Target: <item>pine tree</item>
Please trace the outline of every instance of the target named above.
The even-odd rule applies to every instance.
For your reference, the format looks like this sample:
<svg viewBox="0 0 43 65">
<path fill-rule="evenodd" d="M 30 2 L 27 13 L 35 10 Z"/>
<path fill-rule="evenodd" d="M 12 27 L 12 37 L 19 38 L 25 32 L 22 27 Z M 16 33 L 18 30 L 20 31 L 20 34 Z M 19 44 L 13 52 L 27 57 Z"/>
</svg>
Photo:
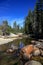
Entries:
<svg viewBox="0 0 43 65">
<path fill-rule="evenodd" d="M 32 32 L 32 20 L 33 16 L 32 15 L 32 11 L 30 9 L 27 17 L 26 17 L 24 25 L 25 29 L 25 33 L 27 34 L 31 34 Z"/>
<path fill-rule="evenodd" d="M 36 4 L 35 15 L 35 32 L 38 37 L 40 33 L 41 35 L 43 32 L 43 0 L 38 0 Z"/>
</svg>

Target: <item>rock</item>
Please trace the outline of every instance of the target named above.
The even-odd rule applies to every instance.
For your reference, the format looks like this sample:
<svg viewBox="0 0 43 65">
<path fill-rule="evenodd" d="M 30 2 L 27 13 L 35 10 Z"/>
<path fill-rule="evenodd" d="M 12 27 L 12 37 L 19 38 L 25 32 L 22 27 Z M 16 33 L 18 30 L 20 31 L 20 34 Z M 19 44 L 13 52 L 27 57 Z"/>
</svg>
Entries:
<svg viewBox="0 0 43 65">
<path fill-rule="evenodd" d="M 9 49 L 5 52 L 10 53 L 14 52 L 14 50 L 13 49 Z"/>
<path fill-rule="evenodd" d="M 43 65 L 41 63 L 37 61 L 31 60 L 32 61 L 28 61 L 27 63 L 24 64 L 27 65 Z"/>
<path fill-rule="evenodd" d="M 33 40 L 31 42 L 32 44 L 36 44 L 34 43 L 37 41 Z"/>
<path fill-rule="evenodd" d="M 36 43 L 35 46 L 41 49 L 43 49 L 43 42 L 37 42 L 39 41 L 35 42 Z"/>
<path fill-rule="evenodd" d="M 32 45 L 28 45 L 26 46 L 21 49 L 24 53 L 31 54 L 33 52 L 34 48 L 34 46 Z"/>
<path fill-rule="evenodd" d="M 36 46 L 34 45 L 26 45 L 28 46 L 24 46 L 21 50 L 20 55 L 21 53 L 21 57 L 23 57 L 25 59 L 31 59 L 32 56 L 39 56 L 41 54 L 43 57 L 43 51 L 39 51 L 41 50 Z"/>
<path fill-rule="evenodd" d="M 43 39 L 39 39 L 40 42 L 43 42 Z"/>
<path fill-rule="evenodd" d="M 41 51 L 41 56 L 43 56 L 43 50 L 39 50 Z"/>
<path fill-rule="evenodd" d="M 34 50 L 33 55 L 36 56 L 40 55 L 41 51 L 40 53 L 40 49 L 34 46 Z"/>
<path fill-rule="evenodd" d="M 18 50 L 18 46 L 17 46 L 13 44 L 12 44 L 8 46 L 10 47 L 5 51 L 8 53 L 16 53 L 14 52 Z"/>
<path fill-rule="evenodd" d="M 40 50 L 35 50 L 33 54 L 35 56 L 39 56 L 40 54 Z"/>
<path fill-rule="evenodd" d="M 30 59 L 31 58 L 33 50 L 34 50 L 34 46 L 32 45 L 28 45 L 24 47 L 21 49 L 21 56 L 22 54 L 25 59 L 27 59 L 25 58 Z"/>
<path fill-rule="evenodd" d="M 37 47 L 43 49 L 43 42 L 32 40 L 31 43 L 35 45 Z"/>
<path fill-rule="evenodd" d="M 28 54 L 24 53 L 23 56 L 24 59 L 27 60 L 25 59 L 29 60 L 32 56 L 32 54 Z"/>
<path fill-rule="evenodd" d="M 12 50 L 17 50 L 18 48 L 19 47 L 13 44 L 11 44 L 10 48 L 14 49 Z"/>
</svg>

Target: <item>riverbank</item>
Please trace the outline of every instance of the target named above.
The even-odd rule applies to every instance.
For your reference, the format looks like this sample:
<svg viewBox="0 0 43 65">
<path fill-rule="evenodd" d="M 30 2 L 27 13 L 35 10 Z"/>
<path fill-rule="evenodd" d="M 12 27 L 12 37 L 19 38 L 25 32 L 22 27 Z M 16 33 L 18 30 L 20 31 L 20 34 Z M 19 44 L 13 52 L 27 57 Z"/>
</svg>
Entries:
<svg viewBox="0 0 43 65">
<path fill-rule="evenodd" d="M 13 40 L 20 39 L 28 37 L 27 35 L 23 35 L 22 33 L 17 34 L 17 35 L 12 33 L 8 36 L 0 36 L 0 45 L 5 44 L 6 44 L 13 41 Z"/>
<path fill-rule="evenodd" d="M 14 40 L 18 39 L 22 39 L 22 37 L 17 36 L 19 37 L 14 37 L 4 38 L 0 38 L 0 45 L 5 44 L 6 44 L 13 41 Z"/>
<path fill-rule="evenodd" d="M 10 42 L 16 39 L 18 38 L 11 38 L 3 39 L 5 38 L 0 38 L 0 45 L 9 43 Z"/>
</svg>

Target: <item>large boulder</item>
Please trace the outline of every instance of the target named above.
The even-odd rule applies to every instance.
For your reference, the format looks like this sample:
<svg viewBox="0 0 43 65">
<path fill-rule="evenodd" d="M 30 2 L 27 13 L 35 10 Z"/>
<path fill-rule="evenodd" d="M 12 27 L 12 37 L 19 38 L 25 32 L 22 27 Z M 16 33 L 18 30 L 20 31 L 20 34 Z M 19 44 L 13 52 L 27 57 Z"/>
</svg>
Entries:
<svg viewBox="0 0 43 65">
<path fill-rule="evenodd" d="M 32 61 L 28 61 L 27 63 L 24 64 L 27 65 L 43 65 L 41 63 L 37 61 L 31 60 Z"/>
<path fill-rule="evenodd" d="M 20 53 L 23 58 L 27 59 L 31 59 L 32 56 L 39 56 L 40 54 L 41 53 L 39 48 L 38 48 L 34 45 L 29 45 L 25 46 L 22 48 Z"/>
<path fill-rule="evenodd" d="M 29 59 L 30 59 L 34 50 L 34 46 L 32 45 L 28 45 L 22 48 L 20 54 L 24 57 L 22 58 Z"/>
</svg>

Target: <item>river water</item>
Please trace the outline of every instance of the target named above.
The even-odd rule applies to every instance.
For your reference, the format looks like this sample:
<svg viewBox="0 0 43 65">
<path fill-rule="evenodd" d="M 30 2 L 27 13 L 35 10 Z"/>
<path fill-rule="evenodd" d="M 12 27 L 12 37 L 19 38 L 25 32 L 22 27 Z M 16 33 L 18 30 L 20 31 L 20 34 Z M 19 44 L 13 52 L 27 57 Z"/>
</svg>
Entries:
<svg viewBox="0 0 43 65">
<path fill-rule="evenodd" d="M 21 65 L 21 60 L 20 62 L 19 56 L 15 55 L 18 53 L 15 54 L 15 53 L 10 54 L 6 53 L 6 50 L 9 49 L 12 44 L 18 46 L 19 48 L 19 44 L 22 42 L 24 45 L 31 44 L 30 41 L 32 40 L 28 38 L 22 38 L 24 39 L 20 39 L 14 40 L 14 41 L 7 44 L 1 45 L 0 48 L 0 65 Z M 42 60 L 39 60 L 39 58 L 35 58 L 38 60 L 43 62 L 43 57 Z"/>
<path fill-rule="evenodd" d="M 30 44 L 30 39 L 26 38 L 22 38 L 24 39 L 17 39 L 12 42 L 8 43 L 9 44 L 0 45 L 0 65 L 15 65 L 21 62 L 18 61 L 20 61 L 18 56 L 15 55 L 15 53 L 10 54 L 6 53 L 6 50 L 10 48 L 11 45 L 15 45 L 19 47 L 19 45 L 21 42 L 25 45 Z"/>
</svg>

